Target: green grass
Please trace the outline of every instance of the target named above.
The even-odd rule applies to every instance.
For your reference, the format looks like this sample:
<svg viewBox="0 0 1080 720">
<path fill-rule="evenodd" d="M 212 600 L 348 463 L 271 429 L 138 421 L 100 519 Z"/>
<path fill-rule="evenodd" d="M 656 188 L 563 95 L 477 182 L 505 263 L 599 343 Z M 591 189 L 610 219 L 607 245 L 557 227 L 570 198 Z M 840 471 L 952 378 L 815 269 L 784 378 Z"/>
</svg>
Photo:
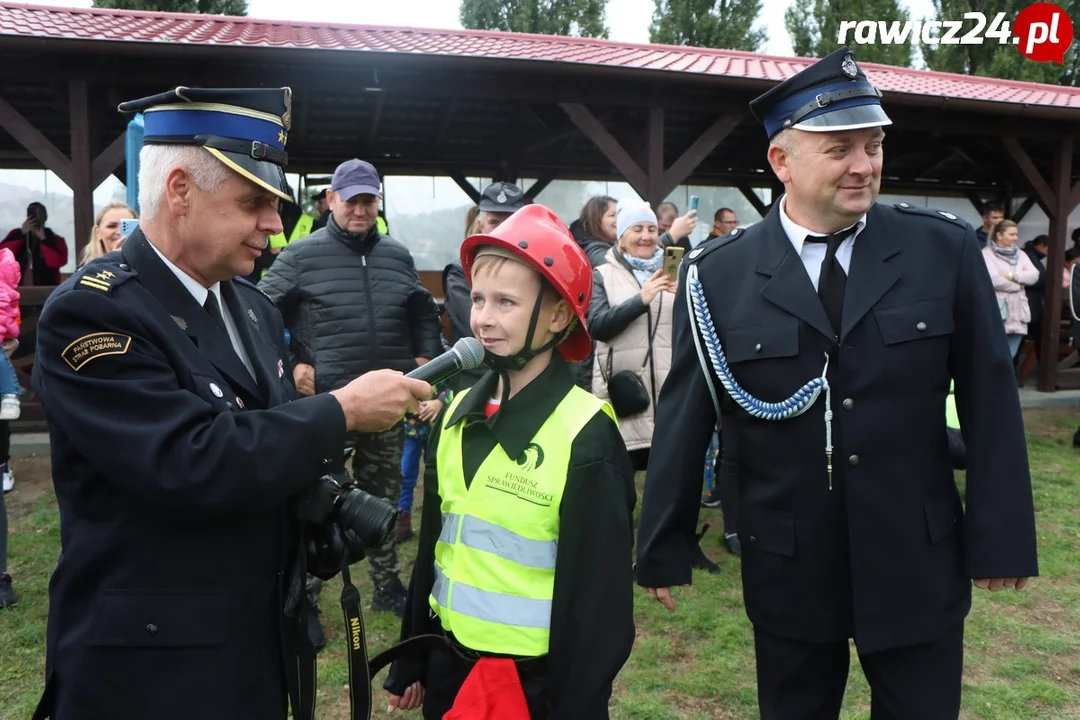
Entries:
<svg viewBox="0 0 1080 720">
<path fill-rule="evenodd" d="M 1026 412 L 1038 523 L 1041 575 L 1023 593 L 974 591 L 974 606 L 967 621 L 963 717 L 984 720 L 1052 719 L 1080 718 L 1080 452 L 1070 446 L 1078 418 L 1074 410 L 1054 408 Z M 678 613 L 671 614 L 639 592 L 636 607 L 638 635 L 633 655 L 616 680 L 611 717 L 647 720 L 746 719 L 757 718 L 752 631 L 743 611 L 738 561 L 723 551 L 719 511 L 703 510 L 701 519 L 714 527 L 704 538 L 705 551 L 724 568 L 721 575 L 696 574 L 694 587 L 677 589 Z M 58 548 L 58 517 L 48 477 L 48 458 L 16 459 L 17 492 L 7 496 L 11 529 L 9 566 L 22 599 L 18 608 L 0 614 L 0 719 L 23 720 L 29 717 L 40 693 L 44 662 L 47 586 Z M 319 657 L 319 718 L 333 720 L 346 717 L 348 698 L 345 640 L 338 600 L 341 584 L 337 580 L 325 585 L 322 598 L 323 620 L 330 645 Z M 853 662 L 842 718 L 869 718 L 869 689 L 857 663 Z M 388 646 L 396 638 L 398 623 L 391 615 L 366 613 L 365 617 L 371 654 Z M 371 592 L 365 566 L 357 566 L 356 579 L 366 605 Z M 415 539 L 402 547 L 403 577 L 407 578 L 415 548 Z M 385 714 L 385 694 L 377 690 L 374 718 L 398 717 Z"/>
</svg>

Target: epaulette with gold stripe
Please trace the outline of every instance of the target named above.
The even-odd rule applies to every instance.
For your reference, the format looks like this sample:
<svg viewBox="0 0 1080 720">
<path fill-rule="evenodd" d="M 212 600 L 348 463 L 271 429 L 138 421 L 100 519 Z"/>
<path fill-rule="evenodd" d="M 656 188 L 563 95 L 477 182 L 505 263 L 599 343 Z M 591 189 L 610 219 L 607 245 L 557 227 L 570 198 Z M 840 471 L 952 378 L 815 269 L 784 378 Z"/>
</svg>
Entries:
<svg viewBox="0 0 1080 720">
<path fill-rule="evenodd" d="M 98 266 L 85 268 L 82 274 L 74 279 L 75 285 L 107 293 L 133 275 L 129 272 L 124 272 L 119 268 L 111 268 Z"/>
</svg>

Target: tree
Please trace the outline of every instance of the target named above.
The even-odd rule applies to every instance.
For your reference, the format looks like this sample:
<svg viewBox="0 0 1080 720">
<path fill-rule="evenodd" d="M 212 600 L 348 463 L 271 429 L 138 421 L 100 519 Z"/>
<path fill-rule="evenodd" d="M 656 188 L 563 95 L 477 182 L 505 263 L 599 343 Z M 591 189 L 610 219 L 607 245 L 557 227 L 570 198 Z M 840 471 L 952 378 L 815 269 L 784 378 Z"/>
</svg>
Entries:
<svg viewBox="0 0 1080 720">
<path fill-rule="evenodd" d="M 461 0 L 459 13 L 463 27 L 471 29 L 586 37 L 608 38 L 608 30 L 604 21 L 606 0 Z"/>
<path fill-rule="evenodd" d="M 93 7 L 102 8 L 151 11 L 158 12 L 172 12 L 243 16 L 247 15 L 247 0 L 94 0 Z"/>
<path fill-rule="evenodd" d="M 1076 41 L 1066 54 L 1064 64 L 1034 62 L 1024 57 L 1016 44 L 1010 42 L 1002 43 L 985 36 L 1000 13 L 1004 13 L 1011 33 L 1012 24 L 1020 10 L 1030 4 L 1029 0 L 983 0 L 977 9 L 985 15 L 987 26 L 982 33 L 985 38 L 981 44 L 923 44 L 922 49 L 923 60 L 930 70 L 1025 81 L 1067 85 L 1077 85 L 1080 68 L 1080 55 Z M 964 13 L 973 11 L 970 0 L 934 0 L 935 20 L 963 20 Z M 1059 4 L 1070 17 L 1075 28 L 1080 22 L 1080 0 Z M 974 20 L 965 20 L 957 35 L 961 36 L 974 27 Z M 1004 26 L 997 26 L 997 30 L 1002 30 Z"/>
<path fill-rule="evenodd" d="M 752 28 L 762 9 L 762 0 L 655 0 L 655 7 L 650 33 L 650 41 L 656 43 L 740 50 L 757 52 L 767 40 L 767 31 L 763 28 Z"/>
<path fill-rule="evenodd" d="M 820 58 L 840 48 L 839 33 L 842 21 L 877 21 L 888 26 L 896 22 L 899 29 L 909 18 L 909 12 L 896 0 L 797 0 L 785 11 L 785 25 L 791 38 L 795 55 Z M 887 44 L 876 40 L 865 44 L 854 41 L 855 35 L 849 32 L 846 44 L 853 50 L 857 61 L 879 63 L 910 68 L 912 62 L 912 46 L 910 42 Z"/>
</svg>

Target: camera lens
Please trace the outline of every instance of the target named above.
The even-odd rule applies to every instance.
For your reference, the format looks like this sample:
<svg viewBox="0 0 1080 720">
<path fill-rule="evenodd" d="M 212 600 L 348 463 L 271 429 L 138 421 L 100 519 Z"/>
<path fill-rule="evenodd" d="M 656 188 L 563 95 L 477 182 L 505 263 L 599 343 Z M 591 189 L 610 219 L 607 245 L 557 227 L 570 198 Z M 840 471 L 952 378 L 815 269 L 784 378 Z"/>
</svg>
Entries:
<svg viewBox="0 0 1080 720">
<path fill-rule="evenodd" d="M 397 512 L 396 507 L 386 500 L 354 488 L 342 494 L 337 502 L 333 518 L 343 531 L 350 529 L 356 534 L 365 547 L 370 548 L 379 547 L 389 541 L 393 532 Z"/>
</svg>

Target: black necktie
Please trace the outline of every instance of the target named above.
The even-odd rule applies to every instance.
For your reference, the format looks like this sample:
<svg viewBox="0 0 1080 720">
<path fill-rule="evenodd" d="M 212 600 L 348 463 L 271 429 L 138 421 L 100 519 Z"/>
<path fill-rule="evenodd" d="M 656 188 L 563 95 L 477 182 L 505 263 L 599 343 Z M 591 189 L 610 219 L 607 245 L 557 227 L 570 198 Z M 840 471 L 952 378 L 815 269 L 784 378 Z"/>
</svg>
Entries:
<svg viewBox="0 0 1080 720">
<path fill-rule="evenodd" d="M 228 338 L 229 336 L 222 312 L 216 296 L 213 292 L 209 292 L 203 307 L 210 316 L 216 327 Z"/>
<path fill-rule="evenodd" d="M 828 236 L 807 236 L 806 243 L 823 243 L 827 245 L 826 255 L 822 263 L 818 283 L 818 294 L 835 333 L 840 335 L 844 298 L 847 276 L 836 256 L 841 243 L 855 232 L 856 226 Z"/>
</svg>

